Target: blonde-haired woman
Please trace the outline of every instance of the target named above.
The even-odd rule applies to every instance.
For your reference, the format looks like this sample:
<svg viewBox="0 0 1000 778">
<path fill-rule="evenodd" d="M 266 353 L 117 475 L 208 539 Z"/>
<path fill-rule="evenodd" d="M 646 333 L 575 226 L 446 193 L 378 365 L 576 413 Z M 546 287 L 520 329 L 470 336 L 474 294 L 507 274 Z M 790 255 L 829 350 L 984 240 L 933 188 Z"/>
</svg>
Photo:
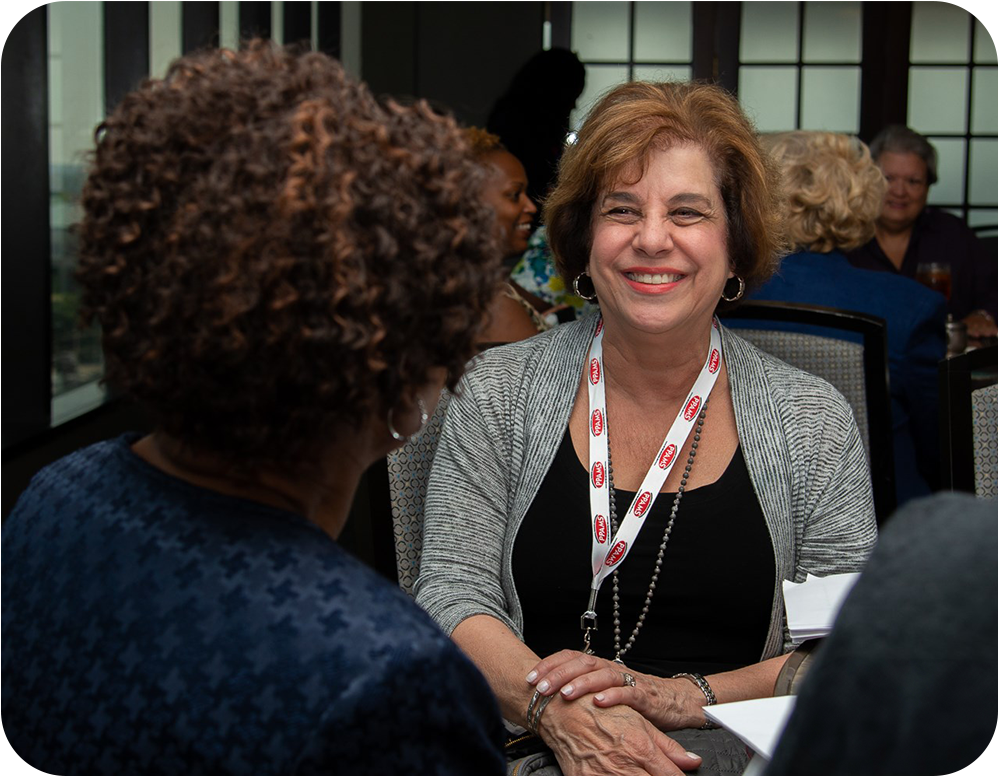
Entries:
<svg viewBox="0 0 1000 778">
<path fill-rule="evenodd" d="M 844 253 L 862 245 L 873 237 L 887 182 L 862 142 L 853 137 L 836 133 L 799 131 L 769 136 L 763 141 L 783 174 L 786 233 L 796 252 L 784 258 L 779 272 L 753 296 L 757 299 L 817 304 L 867 313 L 886 319 L 887 327 L 897 501 L 901 503 L 932 491 L 937 475 L 937 363 L 945 354 L 946 299 L 909 278 L 890 274 L 852 267 Z"/>
</svg>

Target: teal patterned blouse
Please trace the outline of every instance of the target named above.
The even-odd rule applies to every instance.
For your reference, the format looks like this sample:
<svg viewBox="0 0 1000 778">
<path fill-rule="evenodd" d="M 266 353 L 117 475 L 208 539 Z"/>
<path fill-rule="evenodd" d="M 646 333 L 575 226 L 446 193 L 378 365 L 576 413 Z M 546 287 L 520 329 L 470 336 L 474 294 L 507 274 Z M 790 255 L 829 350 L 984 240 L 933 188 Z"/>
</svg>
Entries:
<svg viewBox="0 0 1000 778">
<path fill-rule="evenodd" d="M 552 306 L 565 305 L 574 310 L 577 320 L 598 309 L 598 306 L 579 297 L 566 284 L 555 268 L 554 260 L 548 244 L 545 226 L 537 228 L 530 239 L 528 248 L 511 272 L 510 279 L 526 291 L 550 302 Z"/>
</svg>

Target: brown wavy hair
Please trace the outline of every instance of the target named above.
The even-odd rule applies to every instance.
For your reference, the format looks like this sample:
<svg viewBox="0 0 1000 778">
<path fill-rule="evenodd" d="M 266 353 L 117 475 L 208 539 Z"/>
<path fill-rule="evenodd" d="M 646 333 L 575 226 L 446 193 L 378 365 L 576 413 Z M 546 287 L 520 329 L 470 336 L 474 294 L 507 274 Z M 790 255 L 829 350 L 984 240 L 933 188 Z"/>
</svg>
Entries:
<svg viewBox="0 0 1000 778">
<path fill-rule="evenodd" d="M 478 197 L 484 178 L 455 122 L 418 103 L 408 108 L 376 101 L 365 86 L 351 80 L 336 61 L 319 53 L 296 54 L 256 40 L 240 51 L 211 50 L 178 59 L 162 80 L 151 80 L 129 95 L 96 132 L 97 146 L 84 190 L 79 273 L 85 321 L 96 317 L 103 329 L 107 381 L 148 405 L 162 430 L 198 448 L 246 466 L 301 461 L 331 444 L 330 431 L 392 407 L 403 394 L 427 383 L 432 368 L 445 367 L 452 389 L 475 350 L 476 338 L 502 273 L 491 212 Z"/>
<path fill-rule="evenodd" d="M 812 131 L 796 131 L 767 136 L 763 142 L 781 170 L 785 195 L 784 204 L 787 238 L 796 248 L 825 253 L 835 250 L 847 251 L 862 245 L 874 236 L 876 220 L 880 214 L 887 185 L 883 175 L 872 159 L 867 147 L 857 138 L 835 133 Z"/>
<path fill-rule="evenodd" d="M 717 86 L 699 83 L 668 83 L 630 82 L 613 89 L 602 98 L 587 116 L 574 144 L 567 149 L 560 161 L 558 183 L 544 204 L 543 216 L 557 268 L 568 285 L 587 268 L 592 242 L 592 212 L 599 195 L 637 167 L 641 178 L 650 151 L 681 143 L 695 143 L 705 150 L 714 168 L 725 209 L 730 267 L 752 289 L 771 276 L 783 251 L 778 178 L 773 164 L 762 149 L 756 131 L 733 96 Z M 728 306 L 720 300 L 719 309 Z"/>
</svg>

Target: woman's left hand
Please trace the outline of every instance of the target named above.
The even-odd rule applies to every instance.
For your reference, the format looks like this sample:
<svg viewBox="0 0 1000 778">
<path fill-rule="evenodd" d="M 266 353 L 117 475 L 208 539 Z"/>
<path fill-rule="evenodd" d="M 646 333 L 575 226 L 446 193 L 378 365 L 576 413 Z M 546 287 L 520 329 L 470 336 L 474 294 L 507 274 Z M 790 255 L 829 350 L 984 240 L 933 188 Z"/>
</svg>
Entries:
<svg viewBox="0 0 1000 778">
<path fill-rule="evenodd" d="M 594 704 L 601 708 L 627 704 L 662 730 L 670 730 L 701 726 L 705 719 L 701 710 L 703 699 L 695 686 L 686 681 L 660 678 L 630 670 L 625 666 L 595 656 L 572 650 L 563 650 L 541 660 L 528 675 L 527 680 L 545 697 L 557 692 L 567 701 L 577 699 L 586 694 L 595 693 Z M 626 674 L 635 680 L 635 686 L 628 684 Z"/>
</svg>

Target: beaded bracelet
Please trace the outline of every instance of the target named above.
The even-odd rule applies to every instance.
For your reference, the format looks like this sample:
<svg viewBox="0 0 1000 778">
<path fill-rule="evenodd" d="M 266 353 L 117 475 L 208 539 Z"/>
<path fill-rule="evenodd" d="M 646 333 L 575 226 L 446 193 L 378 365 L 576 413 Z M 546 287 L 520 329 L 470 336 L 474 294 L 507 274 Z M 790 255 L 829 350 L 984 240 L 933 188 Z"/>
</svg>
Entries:
<svg viewBox="0 0 1000 778">
<path fill-rule="evenodd" d="M 670 678 L 685 678 L 689 680 L 697 686 L 706 698 L 706 706 L 717 704 L 717 699 L 713 691 L 704 676 L 698 673 L 677 673 Z M 718 726 L 707 720 L 699 729 L 713 729 Z"/>
</svg>

